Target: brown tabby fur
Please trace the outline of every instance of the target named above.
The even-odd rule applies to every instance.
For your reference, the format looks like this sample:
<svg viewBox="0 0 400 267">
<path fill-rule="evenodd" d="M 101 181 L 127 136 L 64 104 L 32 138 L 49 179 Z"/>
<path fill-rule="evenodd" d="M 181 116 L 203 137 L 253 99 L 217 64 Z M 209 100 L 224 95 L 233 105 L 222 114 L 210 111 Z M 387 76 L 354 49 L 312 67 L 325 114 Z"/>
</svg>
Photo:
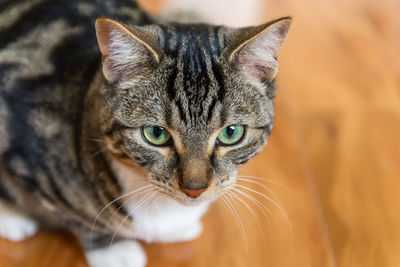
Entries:
<svg viewBox="0 0 400 267">
<path fill-rule="evenodd" d="M 46 224 L 67 227 L 76 233 L 86 247 L 89 243 L 99 246 L 106 245 L 117 226 L 127 214 L 119 200 L 109 206 L 96 218 L 102 208 L 121 195 L 122 189 L 110 162 L 116 160 L 145 175 L 148 182 L 158 187 L 159 191 L 187 205 L 195 205 L 205 199 L 212 200 L 224 193 L 234 184 L 236 169 L 261 150 L 272 128 L 274 115 L 273 102 L 275 91 L 276 57 L 290 25 L 289 18 L 284 18 L 260 26 L 237 29 L 203 24 L 157 23 L 144 14 L 132 0 L 99 1 L 79 0 L 19 0 L 0 2 L 0 198 Z M 173 145 L 161 148 L 146 144 L 140 135 L 140 127 L 161 125 L 169 130 L 173 138 Z M 241 143 L 235 146 L 223 146 L 216 144 L 216 136 L 227 125 L 246 125 L 246 135 Z M 271 27 L 282 40 L 271 43 L 268 63 L 251 59 L 259 54 L 257 40 L 268 34 Z M 131 54 L 115 55 L 109 45 L 114 38 L 124 40 L 136 49 Z M 206 184 L 209 191 L 198 198 L 188 198 L 179 187 L 197 188 Z M 115 18 L 123 24 L 105 18 L 98 20 L 96 39 L 95 19 L 101 16 Z M 124 227 L 129 227 L 130 219 L 125 221 Z M 136 60 L 128 60 L 135 53 Z M 91 228 L 94 235 L 87 235 Z"/>
</svg>

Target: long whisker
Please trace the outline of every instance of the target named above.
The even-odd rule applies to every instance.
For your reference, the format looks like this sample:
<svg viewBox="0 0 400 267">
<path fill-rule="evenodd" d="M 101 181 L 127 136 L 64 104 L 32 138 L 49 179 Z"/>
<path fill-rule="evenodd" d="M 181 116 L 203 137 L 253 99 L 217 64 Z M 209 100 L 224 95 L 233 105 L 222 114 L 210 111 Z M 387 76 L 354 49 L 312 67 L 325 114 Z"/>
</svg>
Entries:
<svg viewBox="0 0 400 267">
<path fill-rule="evenodd" d="M 143 205 L 143 209 L 149 209 L 157 202 L 159 201 L 156 201 L 162 197 L 158 194 L 158 195 L 156 194 L 154 198 L 150 199 L 148 202 Z M 155 193 L 158 193 L 156 190 Z"/>
<path fill-rule="evenodd" d="M 265 233 L 262 227 L 260 218 L 248 204 L 242 199 L 241 199 L 239 195 L 238 195 L 234 192 L 231 191 L 226 193 L 231 196 L 235 199 L 237 200 L 245 206 L 249 211 L 252 215 L 255 220 L 256 223 L 261 233 L 264 244 L 266 242 L 265 235 Z"/>
<path fill-rule="evenodd" d="M 109 224 L 113 219 L 113 218 L 126 203 L 132 200 L 133 199 L 129 198 L 123 202 L 114 212 L 110 218 L 108 219 L 107 224 L 108 226 Z M 153 188 L 151 187 L 149 188 L 145 188 L 142 190 L 136 190 L 139 197 L 139 194 L 142 194 L 147 193 L 153 190 Z"/>
<path fill-rule="evenodd" d="M 236 184 L 235 186 L 245 189 L 258 195 L 264 198 L 269 201 L 280 211 L 282 215 L 285 219 L 288 225 L 289 225 L 291 229 L 292 227 L 288 217 L 286 213 L 278 203 L 274 200 L 264 194 L 261 193 L 257 191 L 242 185 Z"/>
<path fill-rule="evenodd" d="M 158 194 L 160 195 L 156 195 L 155 198 L 154 198 L 149 201 L 147 206 L 146 209 L 150 209 L 155 203 L 157 204 L 161 202 L 168 196 L 164 194 Z M 134 222 L 132 221 L 131 227 Z M 138 238 L 134 237 L 135 240 Z"/>
<path fill-rule="evenodd" d="M 225 204 L 231 212 L 234 217 L 237 224 L 239 228 L 243 242 L 244 242 L 246 253 L 248 253 L 248 247 L 246 234 L 245 229 L 242 222 L 240 217 L 238 213 L 235 208 L 229 200 L 225 194 L 221 199 L 222 199 Z"/>
<path fill-rule="evenodd" d="M 236 178 L 240 181 L 248 182 L 251 183 L 256 184 L 268 191 L 275 199 L 279 204 L 279 205 L 283 205 L 282 204 L 279 200 L 279 199 L 275 193 L 269 188 L 265 185 L 261 183 L 250 179 L 242 178 Z"/>
<path fill-rule="evenodd" d="M 250 200 L 260 209 L 267 221 L 271 217 L 275 224 L 279 224 L 278 223 L 276 219 L 275 216 L 268 207 L 267 207 L 261 202 L 257 199 L 250 195 L 236 188 L 232 188 L 231 190 L 235 191 L 244 196 Z M 269 216 L 265 213 L 267 212 L 269 215 Z"/>
<path fill-rule="evenodd" d="M 93 229 L 96 224 L 98 220 L 100 215 L 110 206 L 114 203 L 121 199 L 131 195 L 137 192 L 146 188 L 149 188 L 153 185 L 147 185 L 143 187 L 133 191 L 127 193 L 113 200 L 102 208 L 98 213 L 95 218 L 93 223 L 92 223 L 90 232 L 90 236 L 92 236 L 93 232 Z"/>
<path fill-rule="evenodd" d="M 158 192 L 154 191 L 146 194 L 141 200 L 133 209 L 121 222 L 114 233 L 111 240 L 110 245 L 112 245 L 115 238 L 124 222 L 139 208 L 145 204 L 153 195 L 157 193 Z"/>
<path fill-rule="evenodd" d="M 154 204 L 152 203 L 157 203 L 155 202 L 159 203 L 162 202 L 166 197 L 167 199 L 167 195 L 163 193 L 158 190 L 156 191 L 159 193 L 154 200 L 150 200 L 153 202 L 151 202 L 151 206 L 150 207 Z"/>
<path fill-rule="evenodd" d="M 241 178 L 248 178 L 257 180 L 261 180 L 278 186 L 286 190 L 293 192 L 293 190 L 288 187 L 281 184 L 274 180 L 260 177 L 254 176 L 249 176 L 239 175 L 236 177 Z"/>
</svg>

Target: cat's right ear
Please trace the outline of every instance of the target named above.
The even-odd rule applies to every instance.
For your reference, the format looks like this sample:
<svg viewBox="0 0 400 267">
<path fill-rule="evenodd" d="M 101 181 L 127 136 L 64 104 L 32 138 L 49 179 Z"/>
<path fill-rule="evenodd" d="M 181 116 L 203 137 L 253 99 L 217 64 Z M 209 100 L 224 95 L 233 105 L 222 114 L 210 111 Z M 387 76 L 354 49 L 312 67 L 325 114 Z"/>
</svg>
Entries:
<svg viewBox="0 0 400 267">
<path fill-rule="evenodd" d="M 282 45 L 286 38 L 291 24 L 291 17 L 285 17 L 260 26 L 235 29 L 228 36 L 228 40 L 231 44 L 232 49 L 229 52 L 228 59 L 235 69 L 245 76 L 255 79 L 262 82 L 271 82 L 276 76 L 278 68 L 277 58 Z"/>
<path fill-rule="evenodd" d="M 138 29 L 134 28 L 130 28 L 114 20 L 107 18 L 98 18 L 95 24 L 97 40 L 103 59 L 103 73 L 107 81 L 111 83 L 121 81 L 139 75 L 143 75 L 154 67 L 160 60 L 160 56 L 148 41 L 145 40 L 145 34 Z"/>
</svg>

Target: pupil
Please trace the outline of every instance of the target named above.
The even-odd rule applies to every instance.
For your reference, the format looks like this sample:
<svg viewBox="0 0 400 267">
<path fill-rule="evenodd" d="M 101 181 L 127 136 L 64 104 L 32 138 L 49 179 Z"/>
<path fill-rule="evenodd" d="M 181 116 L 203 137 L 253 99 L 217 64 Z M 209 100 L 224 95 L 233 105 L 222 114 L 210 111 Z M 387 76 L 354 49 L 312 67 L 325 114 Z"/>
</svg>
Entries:
<svg viewBox="0 0 400 267">
<path fill-rule="evenodd" d="M 226 128 L 226 132 L 229 138 L 230 136 L 230 139 L 233 135 L 235 130 L 235 127 L 234 126 L 230 126 Z"/>
<path fill-rule="evenodd" d="M 161 127 L 154 127 L 153 130 L 153 135 L 157 138 L 159 138 L 161 135 L 163 131 L 163 128 Z"/>
</svg>

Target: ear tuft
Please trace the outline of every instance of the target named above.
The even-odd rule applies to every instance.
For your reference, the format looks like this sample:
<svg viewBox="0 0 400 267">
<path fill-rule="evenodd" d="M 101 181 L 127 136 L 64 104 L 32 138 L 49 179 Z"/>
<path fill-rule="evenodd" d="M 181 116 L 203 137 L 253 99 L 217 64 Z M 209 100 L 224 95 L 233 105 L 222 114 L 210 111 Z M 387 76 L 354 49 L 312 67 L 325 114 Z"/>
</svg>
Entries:
<svg viewBox="0 0 400 267">
<path fill-rule="evenodd" d="M 106 79 L 110 82 L 120 81 L 138 74 L 143 74 L 144 71 L 150 70 L 152 66 L 159 62 L 159 56 L 155 51 L 144 39 L 139 37 L 134 28 L 130 28 L 114 20 L 106 18 L 98 18 L 95 24 L 96 30 L 96 34 L 100 51 L 103 56 L 103 73 Z"/>
<path fill-rule="evenodd" d="M 241 73 L 248 77 L 254 78 L 262 82 L 272 81 L 276 76 L 278 68 L 277 58 L 279 54 L 282 45 L 285 40 L 291 24 L 291 18 L 287 17 L 256 27 L 243 29 L 239 29 L 240 34 L 237 36 L 250 36 L 243 41 L 233 50 L 229 56 L 229 60 L 235 67 Z"/>
</svg>

